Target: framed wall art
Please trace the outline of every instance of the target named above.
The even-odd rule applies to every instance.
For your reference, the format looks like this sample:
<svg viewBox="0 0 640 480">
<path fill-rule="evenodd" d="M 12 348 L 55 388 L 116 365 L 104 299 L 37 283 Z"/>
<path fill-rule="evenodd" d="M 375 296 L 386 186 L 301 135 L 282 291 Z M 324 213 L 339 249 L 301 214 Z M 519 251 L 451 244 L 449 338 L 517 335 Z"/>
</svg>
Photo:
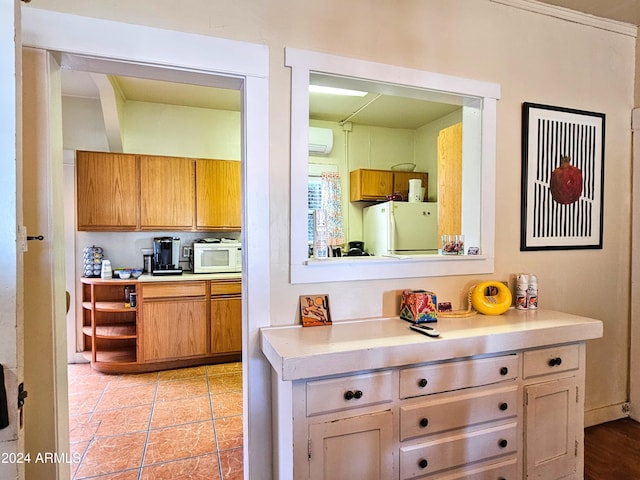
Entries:
<svg viewBox="0 0 640 480">
<path fill-rule="evenodd" d="M 329 299 L 328 295 L 317 295 L 304 295 L 300 296 L 300 309 L 302 325 L 306 326 L 332 325 L 329 306 Z"/>
<path fill-rule="evenodd" d="M 531 103 L 523 103 L 522 120 L 522 174 L 521 197 L 521 251 L 536 250 L 601 249 L 603 240 L 603 209 L 605 114 Z"/>
</svg>

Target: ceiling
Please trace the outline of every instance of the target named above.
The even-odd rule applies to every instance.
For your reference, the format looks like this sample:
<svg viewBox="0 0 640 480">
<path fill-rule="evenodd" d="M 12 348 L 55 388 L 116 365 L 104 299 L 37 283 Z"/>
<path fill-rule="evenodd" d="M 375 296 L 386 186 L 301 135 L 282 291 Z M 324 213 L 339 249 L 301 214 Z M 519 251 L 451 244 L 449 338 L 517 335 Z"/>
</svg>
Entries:
<svg viewBox="0 0 640 480">
<path fill-rule="evenodd" d="M 369 93 L 364 97 L 336 97 L 324 94 L 311 93 L 310 98 L 310 118 L 337 122 L 347 119 L 355 123 L 401 128 L 414 129 L 450 112 L 455 106 L 439 103 L 437 111 L 434 104 L 425 100 L 393 97 L 377 93 Z M 233 90 L 128 77 L 111 77 L 110 79 L 115 91 L 125 100 L 167 104 L 172 105 L 239 111 L 241 102 L 240 94 L 237 90 Z M 640 26 L 640 0 L 545 0 L 540 3 L 557 6 L 608 19 Z M 64 96 L 100 99 L 100 89 L 97 85 L 107 83 L 98 79 L 98 74 L 69 70 L 62 70 L 62 92 Z"/>
<path fill-rule="evenodd" d="M 631 24 L 636 26 L 640 26 L 640 0 L 542 0 L 541 3 L 562 7 L 603 18 Z"/>
</svg>

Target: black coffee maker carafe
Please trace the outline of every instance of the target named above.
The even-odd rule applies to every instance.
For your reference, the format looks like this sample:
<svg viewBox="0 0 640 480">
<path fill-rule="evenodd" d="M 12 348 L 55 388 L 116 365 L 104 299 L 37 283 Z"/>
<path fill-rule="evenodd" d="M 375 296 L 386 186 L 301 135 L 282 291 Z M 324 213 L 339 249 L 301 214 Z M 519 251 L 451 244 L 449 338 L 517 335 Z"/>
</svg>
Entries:
<svg viewBox="0 0 640 480">
<path fill-rule="evenodd" d="M 179 265 L 180 247 L 180 239 L 172 237 L 156 237 L 153 242 L 152 275 L 160 275 L 181 274 L 182 270 Z"/>
</svg>

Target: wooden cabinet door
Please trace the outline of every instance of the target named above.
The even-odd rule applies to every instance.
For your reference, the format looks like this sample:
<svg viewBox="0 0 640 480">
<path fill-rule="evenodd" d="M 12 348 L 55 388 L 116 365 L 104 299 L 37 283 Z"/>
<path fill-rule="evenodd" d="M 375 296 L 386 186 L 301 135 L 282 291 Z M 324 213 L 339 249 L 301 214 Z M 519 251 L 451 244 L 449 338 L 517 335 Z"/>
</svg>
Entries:
<svg viewBox="0 0 640 480">
<path fill-rule="evenodd" d="M 393 451 L 393 415 L 391 411 L 380 412 L 309 425 L 309 479 L 315 480 L 351 479 L 386 480 L 398 477 L 394 472 L 394 456 L 389 453 Z"/>
<path fill-rule="evenodd" d="M 196 228 L 204 229 L 239 230 L 241 223 L 241 165 L 239 161 L 197 159 L 196 164 Z"/>
<path fill-rule="evenodd" d="M 578 447 L 577 445 L 578 415 L 583 415 L 578 410 L 579 403 L 576 376 L 543 383 L 525 386 L 525 460 L 526 478 L 550 480 L 564 478 L 576 474 Z"/>
<path fill-rule="evenodd" d="M 186 158 L 140 156 L 140 206 L 141 228 L 147 230 L 172 228 L 184 230 L 193 228 L 193 215 L 195 200 L 194 160 Z"/>
<path fill-rule="evenodd" d="M 231 297 L 211 297 L 211 353 L 223 353 L 240 352 L 242 349 L 242 321 L 241 296 L 235 296 Z"/>
<path fill-rule="evenodd" d="M 385 200 L 387 195 L 393 194 L 393 172 L 389 171 L 379 170 L 360 169 L 350 172 L 350 201 L 370 201 Z"/>
<path fill-rule="evenodd" d="M 142 338 L 140 350 L 142 361 L 149 362 L 185 358 L 204 355 L 208 354 L 208 327 L 206 298 L 199 299 L 174 299 L 163 301 L 144 301 L 142 311 Z"/>
<path fill-rule="evenodd" d="M 408 200 L 409 188 L 409 180 L 416 179 L 420 179 L 423 187 L 425 188 L 425 202 L 428 195 L 428 173 L 424 172 L 397 172 L 393 172 L 393 193 L 401 193 L 403 200 Z"/>
<path fill-rule="evenodd" d="M 109 230 L 132 231 L 137 228 L 138 214 L 138 179 L 136 163 L 136 157 L 132 155 L 111 153 L 78 151 L 76 160 L 77 164 L 77 216 L 78 230 Z"/>
<path fill-rule="evenodd" d="M 439 227 L 439 237 L 443 234 L 462 234 L 461 228 L 462 196 L 462 123 L 458 123 L 440 131 L 437 140 L 438 162 L 437 171 L 438 193 Z"/>
</svg>

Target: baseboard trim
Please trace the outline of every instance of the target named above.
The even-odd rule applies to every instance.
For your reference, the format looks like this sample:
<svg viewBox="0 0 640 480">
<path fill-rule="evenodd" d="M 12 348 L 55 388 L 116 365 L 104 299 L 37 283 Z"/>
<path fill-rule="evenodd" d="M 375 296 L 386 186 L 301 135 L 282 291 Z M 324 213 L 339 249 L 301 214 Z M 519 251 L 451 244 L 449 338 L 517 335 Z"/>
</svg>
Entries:
<svg viewBox="0 0 640 480">
<path fill-rule="evenodd" d="M 608 406 L 585 411 L 584 420 L 584 424 L 585 428 L 591 426 L 623 418 L 628 417 L 628 413 L 623 412 L 628 404 L 624 402 Z"/>
</svg>

